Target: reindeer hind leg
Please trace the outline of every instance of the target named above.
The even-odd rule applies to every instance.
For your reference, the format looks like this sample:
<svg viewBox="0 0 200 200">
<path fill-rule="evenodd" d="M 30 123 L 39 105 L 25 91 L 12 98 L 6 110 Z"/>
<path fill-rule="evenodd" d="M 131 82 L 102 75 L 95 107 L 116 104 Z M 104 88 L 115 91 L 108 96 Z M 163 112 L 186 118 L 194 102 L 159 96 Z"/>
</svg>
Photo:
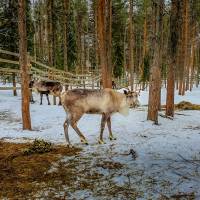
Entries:
<svg viewBox="0 0 200 200">
<path fill-rule="evenodd" d="M 40 105 L 42 105 L 43 94 L 41 92 L 40 95 Z"/>
<path fill-rule="evenodd" d="M 85 137 L 81 132 L 77 126 L 77 122 L 79 121 L 82 116 L 82 114 L 72 114 L 70 118 L 70 124 L 77 134 L 79 135 L 81 142 L 88 145 L 88 142 Z M 75 113 L 74 111 L 73 113 Z"/>
<path fill-rule="evenodd" d="M 67 117 L 63 125 L 64 129 L 65 138 L 67 143 L 68 143 L 69 146 L 71 146 L 69 139 L 68 131 L 69 125 L 69 118 Z"/>
</svg>

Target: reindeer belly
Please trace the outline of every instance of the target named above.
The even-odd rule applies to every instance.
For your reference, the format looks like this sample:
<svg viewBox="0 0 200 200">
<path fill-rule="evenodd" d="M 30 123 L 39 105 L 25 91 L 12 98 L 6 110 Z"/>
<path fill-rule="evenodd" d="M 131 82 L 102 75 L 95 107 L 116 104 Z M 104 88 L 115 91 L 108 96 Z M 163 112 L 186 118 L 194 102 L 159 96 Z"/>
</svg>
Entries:
<svg viewBox="0 0 200 200">
<path fill-rule="evenodd" d="M 85 113 L 90 114 L 102 114 L 102 111 L 98 109 L 90 109 Z"/>
</svg>

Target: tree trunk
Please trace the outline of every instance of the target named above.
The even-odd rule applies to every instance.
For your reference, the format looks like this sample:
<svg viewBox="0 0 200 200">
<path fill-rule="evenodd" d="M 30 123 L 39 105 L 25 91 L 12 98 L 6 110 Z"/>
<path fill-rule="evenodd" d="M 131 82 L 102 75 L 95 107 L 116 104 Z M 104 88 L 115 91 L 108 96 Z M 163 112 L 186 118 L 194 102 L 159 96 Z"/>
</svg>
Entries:
<svg viewBox="0 0 200 200">
<path fill-rule="evenodd" d="M 99 53 L 98 38 L 98 16 L 97 18 L 98 14 L 98 3 L 97 1 L 99 0 L 94 0 L 94 8 L 95 24 L 95 55 L 96 65 L 96 69 L 99 69 Z"/>
<path fill-rule="evenodd" d="M 174 71 L 175 67 L 175 62 L 176 64 L 175 59 L 170 65 L 168 70 L 167 83 L 167 91 L 166 108 L 166 116 L 170 116 L 173 117 L 174 115 L 174 92 L 175 82 L 174 78 L 175 70 Z"/>
<path fill-rule="evenodd" d="M 182 39 L 183 45 L 183 49 L 181 57 L 182 60 L 183 58 L 183 68 L 181 80 L 179 91 L 179 94 L 184 96 L 186 88 L 185 79 L 188 72 L 188 5 L 189 1 L 187 0 L 183 0 L 183 30 L 183 41 Z"/>
<path fill-rule="evenodd" d="M 129 0 L 129 61 L 130 77 L 130 81 L 131 91 L 135 90 L 134 89 L 134 67 L 133 52 L 134 43 L 133 30 L 133 18 L 132 20 L 133 16 L 133 0 Z"/>
<path fill-rule="evenodd" d="M 31 130 L 31 125 L 30 110 L 29 105 L 30 107 L 29 101 L 30 97 L 29 92 L 29 69 L 27 65 L 27 44 L 26 25 L 25 5 L 25 0 L 19 0 L 18 20 L 19 38 L 19 55 L 20 55 L 19 59 L 21 74 L 21 84 L 22 104 L 22 113 L 23 129 L 26 130 Z"/>
<path fill-rule="evenodd" d="M 47 0 L 47 7 L 48 21 L 48 25 L 47 29 L 48 35 L 48 62 L 51 67 L 53 66 L 53 23 L 52 14 L 53 4 L 53 0 Z"/>
<path fill-rule="evenodd" d="M 144 75 L 144 60 L 146 56 L 147 52 L 147 7 L 146 2 L 147 4 L 146 0 L 144 2 L 144 10 L 145 14 L 144 18 L 143 33 L 143 38 L 142 53 L 142 57 L 140 67 L 140 76 L 143 77 Z M 144 90 L 145 85 L 145 81 L 147 80 L 143 80 L 142 83 L 142 89 Z"/>
<path fill-rule="evenodd" d="M 49 0 L 47 1 L 48 17 L 48 61 L 50 66 L 53 67 L 55 64 L 55 27 L 53 27 L 53 6 L 54 2 L 53 0 Z M 53 104 L 56 105 L 56 98 L 57 97 L 53 96 Z M 50 71 L 49 73 L 51 73 Z"/>
<path fill-rule="evenodd" d="M 107 42 L 106 41 L 107 47 L 107 59 L 109 74 L 112 74 L 112 51 L 111 53 L 112 47 L 112 1 L 110 0 L 111 1 L 107 1 L 107 19 L 106 24 L 107 22 L 106 38 Z"/>
<path fill-rule="evenodd" d="M 102 83 L 104 88 L 110 88 L 112 87 L 112 83 L 110 71 L 108 66 L 108 62 L 106 44 L 106 25 L 105 18 L 106 4 L 105 0 L 98 0 L 98 13 L 97 17 L 98 25 L 97 24 L 98 32 L 98 37 L 99 45 L 98 43 L 99 48 L 100 58 L 100 63 L 102 74 Z"/>
<path fill-rule="evenodd" d="M 168 69 L 167 82 L 167 88 L 166 107 L 166 115 L 169 116 L 173 117 L 174 115 L 174 94 L 175 82 L 174 78 L 175 74 L 175 70 L 177 55 L 178 43 L 179 39 L 179 35 L 180 23 L 179 25 L 180 17 L 180 8 L 181 0 L 172 0 L 171 10 L 170 23 L 170 31 L 169 50 L 169 58 L 170 64 Z"/>
<path fill-rule="evenodd" d="M 64 29 L 63 27 L 64 31 L 63 30 L 64 37 L 63 41 L 64 49 L 64 70 L 67 71 L 68 71 L 68 60 L 67 56 L 68 56 L 67 52 L 68 48 L 67 45 L 68 47 L 67 43 L 68 33 L 68 23 L 69 17 L 68 19 L 69 6 L 69 2 L 70 4 L 69 0 L 63 0 L 64 12 Z"/>
<path fill-rule="evenodd" d="M 155 16 L 154 17 L 155 21 L 155 25 L 154 45 L 153 64 L 151 69 L 150 78 L 149 98 L 148 110 L 148 114 L 147 119 L 155 122 L 155 124 L 158 124 L 158 112 L 160 104 L 160 100 L 161 82 L 161 72 L 160 68 L 161 62 L 161 57 L 162 55 L 160 50 L 162 45 L 161 46 L 162 40 L 161 42 L 162 36 L 161 38 L 162 28 L 163 8 L 163 4 L 164 4 L 163 0 L 160 0 L 158 4 L 154 3 Z"/>
</svg>

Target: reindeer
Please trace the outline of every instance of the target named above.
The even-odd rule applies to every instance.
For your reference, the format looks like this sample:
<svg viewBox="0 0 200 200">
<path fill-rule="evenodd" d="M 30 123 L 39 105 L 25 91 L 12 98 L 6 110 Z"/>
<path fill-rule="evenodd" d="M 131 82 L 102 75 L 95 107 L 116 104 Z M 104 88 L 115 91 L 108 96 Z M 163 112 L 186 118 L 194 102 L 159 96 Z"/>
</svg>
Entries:
<svg viewBox="0 0 200 200">
<path fill-rule="evenodd" d="M 32 81 L 29 83 L 29 87 L 31 90 L 31 99 L 30 97 L 31 102 L 34 102 L 32 94 L 32 90 L 34 90 L 39 93 L 40 93 L 40 105 L 42 105 L 43 94 L 45 94 L 47 98 L 48 104 L 49 106 L 50 104 L 49 98 L 49 94 L 50 94 L 54 96 L 59 97 L 59 105 L 61 105 L 61 100 L 60 95 L 62 90 L 62 86 L 60 82 L 50 81 Z"/>
<path fill-rule="evenodd" d="M 109 133 L 109 140 L 113 140 L 117 139 L 113 136 L 111 128 L 111 114 L 118 112 L 125 116 L 128 115 L 129 107 L 134 107 L 138 106 L 138 99 L 137 94 L 138 93 L 124 90 L 124 94 L 107 88 L 107 89 L 98 90 L 78 89 L 69 90 L 61 93 L 61 101 L 65 111 L 67 115 L 66 119 L 63 125 L 66 140 L 69 146 L 71 146 L 69 141 L 68 128 L 70 124 L 72 127 L 79 136 L 82 143 L 88 144 L 86 139 L 77 126 L 77 123 L 80 119 L 85 113 L 90 114 L 102 114 L 101 124 L 100 135 L 98 140 L 99 144 L 104 144 L 103 137 L 103 133 L 106 122 L 108 127 Z"/>
</svg>

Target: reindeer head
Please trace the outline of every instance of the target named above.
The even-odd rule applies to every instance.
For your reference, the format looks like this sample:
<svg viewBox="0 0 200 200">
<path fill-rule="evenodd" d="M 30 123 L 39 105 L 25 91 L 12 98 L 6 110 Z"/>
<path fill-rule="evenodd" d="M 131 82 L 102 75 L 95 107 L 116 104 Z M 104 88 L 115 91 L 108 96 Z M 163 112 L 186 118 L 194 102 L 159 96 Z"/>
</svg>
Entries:
<svg viewBox="0 0 200 200">
<path fill-rule="evenodd" d="M 134 108 L 139 106 L 140 104 L 138 99 L 139 93 L 134 91 L 126 90 L 124 90 L 124 94 L 126 95 L 126 99 L 128 104 L 130 108 Z"/>
<path fill-rule="evenodd" d="M 59 96 L 58 97 L 60 96 L 63 89 L 62 85 L 60 83 L 56 83 L 54 87 L 53 87 L 51 91 L 50 89 L 50 93 L 55 96 Z"/>
</svg>

